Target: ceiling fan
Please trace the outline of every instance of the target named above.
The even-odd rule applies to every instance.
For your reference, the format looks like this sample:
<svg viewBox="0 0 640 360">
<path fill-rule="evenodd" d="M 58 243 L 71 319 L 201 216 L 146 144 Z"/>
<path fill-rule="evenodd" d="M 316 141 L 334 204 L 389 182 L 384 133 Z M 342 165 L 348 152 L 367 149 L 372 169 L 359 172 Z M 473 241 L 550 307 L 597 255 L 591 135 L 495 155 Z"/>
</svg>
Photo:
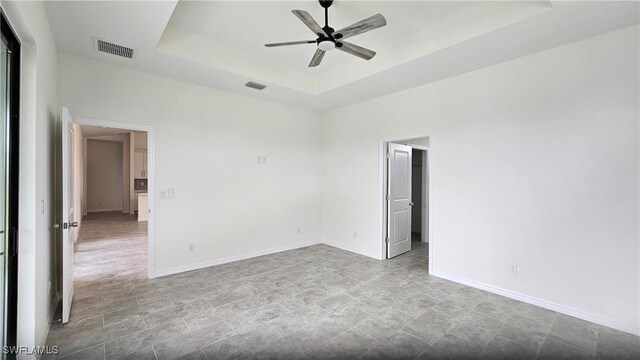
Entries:
<svg viewBox="0 0 640 360">
<path fill-rule="evenodd" d="M 319 65 L 326 52 L 334 48 L 359 57 L 368 61 L 375 56 L 376 52 L 345 41 L 343 40 L 378 28 L 386 25 L 386 19 L 381 14 L 377 14 L 341 29 L 336 31 L 328 25 L 328 9 L 332 4 L 334 0 L 319 0 L 320 5 L 324 8 L 325 14 L 325 26 L 321 27 L 308 12 L 301 10 L 292 10 L 293 14 L 297 16 L 312 32 L 319 37 L 315 40 L 309 40 L 277 43 L 265 44 L 266 47 L 273 47 L 317 43 L 317 49 L 308 66 L 314 67 Z"/>
</svg>

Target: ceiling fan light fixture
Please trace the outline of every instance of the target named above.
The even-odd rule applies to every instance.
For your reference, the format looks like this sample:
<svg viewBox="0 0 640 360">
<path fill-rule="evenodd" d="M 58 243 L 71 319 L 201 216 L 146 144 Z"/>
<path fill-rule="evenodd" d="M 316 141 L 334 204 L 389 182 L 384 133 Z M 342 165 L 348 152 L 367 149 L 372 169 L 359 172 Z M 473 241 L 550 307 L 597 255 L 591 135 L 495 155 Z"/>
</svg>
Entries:
<svg viewBox="0 0 640 360">
<path fill-rule="evenodd" d="M 327 51 L 333 50 L 336 46 L 336 45 L 333 41 L 327 40 L 323 40 L 318 43 L 318 47 L 320 50 Z"/>
</svg>

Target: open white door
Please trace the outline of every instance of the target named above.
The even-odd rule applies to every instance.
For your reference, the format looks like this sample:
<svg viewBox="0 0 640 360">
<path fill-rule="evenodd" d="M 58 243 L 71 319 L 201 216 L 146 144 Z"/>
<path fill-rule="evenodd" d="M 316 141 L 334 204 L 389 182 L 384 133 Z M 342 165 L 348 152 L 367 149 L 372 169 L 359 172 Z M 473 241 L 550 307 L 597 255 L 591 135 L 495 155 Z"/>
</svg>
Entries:
<svg viewBox="0 0 640 360">
<path fill-rule="evenodd" d="M 387 197 L 387 258 L 391 258 L 411 250 L 411 205 L 411 188 L 412 148 L 409 146 L 389 143 L 387 148 L 388 166 Z"/>
<path fill-rule="evenodd" d="M 74 149 L 73 136 L 73 120 L 68 108 L 62 108 L 62 113 L 61 120 L 62 124 L 61 133 L 61 158 L 62 172 L 61 181 L 62 189 L 61 193 L 62 199 L 61 219 L 62 223 L 56 226 L 60 229 L 62 242 L 62 252 L 61 256 L 62 266 L 62 323 L 68 322 L 74 293 L 73 279 L 74 245 L 75 233 L 77 230 L 78 223 L 74 222 L 73 179 L 73 161 L 72 157 Z"/>
</svg>

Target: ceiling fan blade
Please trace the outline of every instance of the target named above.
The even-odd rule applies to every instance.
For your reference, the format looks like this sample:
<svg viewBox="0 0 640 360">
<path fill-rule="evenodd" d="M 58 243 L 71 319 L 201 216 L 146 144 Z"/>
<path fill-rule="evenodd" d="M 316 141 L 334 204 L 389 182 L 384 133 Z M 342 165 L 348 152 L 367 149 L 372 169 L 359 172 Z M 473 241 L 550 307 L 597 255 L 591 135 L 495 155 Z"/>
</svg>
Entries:
<svg viewBox="0 0 640 360">
<path fill-rule="evenodd" d="M 317 49 L 313 56 L 310 63 L 309 63 L 308 67 L 315 67 L 319 65 L 326 52 L 320 49 Z"/>
<path fill-rule="evenodd" d="M 312 32 L 318 36 L 328 36 L 325 32 L 309 13 L 303 10 L 291 10 Z"/>
<path fill-rule="evenodd" d="M 343 45 L 335 48 L 337 49 L 356 56 L 366 60 L 369 60 L 375 56 L 376 52 L 359 46 L 348 42 L 340 41 L 340 43 Z"/>
<path fill-rule="evenodd" d="M 346 27 L 337 31 L 332 34 L 337 39 L 344 39 L 364 33 L 381 27 L 386 25 L 386 19 L 381 14 L 377 14 Z"/>
<path fill-rule="evenodd" d="M 316 41 L 314 40 L 309 40 L 307 41 L 296 41 L 279 43 L 275 43 L 265 44 L 266 47 L 272 47 L 285 46 L 292 45 L 307 44 L 316 43 Z"/>
</svg>

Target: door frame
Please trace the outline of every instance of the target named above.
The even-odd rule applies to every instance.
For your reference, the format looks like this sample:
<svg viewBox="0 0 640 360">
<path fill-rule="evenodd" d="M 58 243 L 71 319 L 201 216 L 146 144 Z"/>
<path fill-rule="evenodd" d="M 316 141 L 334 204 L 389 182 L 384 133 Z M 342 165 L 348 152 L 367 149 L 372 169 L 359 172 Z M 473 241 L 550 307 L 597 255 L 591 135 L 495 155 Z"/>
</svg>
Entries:
<svg viewBox="0 0 640 360">
<path fill-rule="evenodd" d="M 110 128 L 114 128 L 133 131 L 143 131 L 147 133 L 148 179 L 148 205 L 149 209 L 148 228 L 148 278 L 152 279 L 156 277 L 156 183 L 156 173 L 155 168 L 156 164 L 155 151 L 155 130 L 153 126 L 111 121 L 78 117 L 73 117 L 74 123 L 79 125 L 100 126 Z"/>
<path fill-rule="evenodd" d="M 429 226 L 428 236 L 429 256 L 429 273 L 433 273 L 434 255 L 434 231 L 435 225 L 433 209 L 434 205 L 434 170 L 434 136 L 427 134 L 420 135 L 386 138 L 380 139 L 379 144 L 379 175 L 378 173 L 380 199 L 379 208 L 379 225 L 380 233 L 379 237 L 380 241 L 379 256 L 380 260 L 386 260 L 387 248 L 385 240 L 387 229 L 387 220 L 386 193 L 388 178 L 387 158 L 386 157 L 388 143 L 400 143 L 419 138 L 429 138 L 429 147 L 414 145 L 408 145 L 413 148 L 426 150 L 427 156 L 428 188 L 429 195 L 428 202 L 428 216 L 422 220 L 428 220 Z"/>
</svg>

